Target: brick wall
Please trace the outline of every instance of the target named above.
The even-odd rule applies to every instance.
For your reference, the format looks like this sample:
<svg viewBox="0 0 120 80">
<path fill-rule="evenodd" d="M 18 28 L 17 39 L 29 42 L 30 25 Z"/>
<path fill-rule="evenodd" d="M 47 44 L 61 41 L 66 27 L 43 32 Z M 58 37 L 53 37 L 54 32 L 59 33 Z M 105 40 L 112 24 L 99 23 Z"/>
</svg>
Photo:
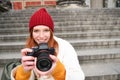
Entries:
<svg viewBox="0 0 120 80">
<path fill-rule="evenodd" d="M 55 6 L 56 5 L 56 1 L 45 1 L 44 4 L 46 5 L 50 5 Z"/>
<path fill-rule="evenodd" d="M 41 2 L 40 1 L 32 2 L 28 2 L 30 1 L 26 2 L 26 6 L 25 7 L 37 6 L 41 5 Z"/>
<path fill-rule="evenodd" d="M 12 1 L 13 7 L 14 10 L 18 10 L 30 7 L 39 6 L 56 6 L 56 0 L 43 0 L 43 2 L 40 1 L 42 0 L 24 0 L 24 3 L 23 0 L 14 0 Z"/>
<path fill-rule="evenodd" d="M 14 10 L 18 10 L 22 9 L 22 2 L 13 2 L 13 8 Z"/>
</svg>

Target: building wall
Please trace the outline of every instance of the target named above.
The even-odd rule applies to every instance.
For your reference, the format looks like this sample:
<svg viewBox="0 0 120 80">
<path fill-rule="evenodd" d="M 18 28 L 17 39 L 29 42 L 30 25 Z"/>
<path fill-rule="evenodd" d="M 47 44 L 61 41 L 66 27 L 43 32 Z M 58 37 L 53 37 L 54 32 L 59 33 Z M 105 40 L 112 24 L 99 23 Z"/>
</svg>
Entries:
<svg viewBox="0 0 120 80">
<path fill-rule="evenodd" d="M 12 4 L 12 8 L 15 10 L 25 9 L 26 8 L 37 6 L 56 6 L 56 1 L 59 1 L 57 0 L 11 0 Z M 115 8 L 116 6 L 116 2 L 117 0 L 86 0 L 86 6 L 89 8 L 104 8 L 104 3 L 106 1 L 107 2 L 107 6 L 105 8 Z"/>
<path fill-rule="evenodd" d="M 103 0 L 91 0 L 91 8 L 103 8 Z"/>
<path fill-rule="evenodd" d="M 56 6 L 56 0 L 11 0 L 13 7 L 14 10 L 18 10 L 23 9 L 30 7 L 41 6 Z"/>
</svg>

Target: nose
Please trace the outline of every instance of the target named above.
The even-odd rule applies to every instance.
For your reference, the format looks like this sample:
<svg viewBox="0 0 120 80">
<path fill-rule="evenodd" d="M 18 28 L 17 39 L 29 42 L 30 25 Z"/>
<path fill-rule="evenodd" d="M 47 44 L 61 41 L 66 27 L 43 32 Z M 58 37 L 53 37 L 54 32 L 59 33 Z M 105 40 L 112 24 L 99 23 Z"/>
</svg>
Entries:
<svg viewBox="0 0 120 80">
<path fill-rule="evenodd" d="M 44 33 L 41 31 L 40 30 L 39 37 L 42 38 L 44 37 Z"/>
</svg>

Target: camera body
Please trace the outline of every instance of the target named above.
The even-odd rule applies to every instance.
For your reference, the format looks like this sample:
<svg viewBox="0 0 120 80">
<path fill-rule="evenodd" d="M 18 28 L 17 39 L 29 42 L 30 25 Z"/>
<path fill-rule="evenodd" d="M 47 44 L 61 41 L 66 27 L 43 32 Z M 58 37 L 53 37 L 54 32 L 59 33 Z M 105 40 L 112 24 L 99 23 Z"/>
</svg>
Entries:
<svg viewBox="0 0 120 80">
<path fill-rule="evenodd" d="M 55 49 L 53 47 L 49 48 L 47 43 L 42 43 L 37 46 L 31 49 L 34 50 L 32 52 L 28 52 L 27 55 L 28 56 L 38 57 L 37 58 L 36 66 L 38 69 L 39 70 L 44 72 L 49 70 L 52 66 L 52 62 L 53 62 L 51 58 L 49 56 L 50 54 L 54 55 Z"/>
</svg>

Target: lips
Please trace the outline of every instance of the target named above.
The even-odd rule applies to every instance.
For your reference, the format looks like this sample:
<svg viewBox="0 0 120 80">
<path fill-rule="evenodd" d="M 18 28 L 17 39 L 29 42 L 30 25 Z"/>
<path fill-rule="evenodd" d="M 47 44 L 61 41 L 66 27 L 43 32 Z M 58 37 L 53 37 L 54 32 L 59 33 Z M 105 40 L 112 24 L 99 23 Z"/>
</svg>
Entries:
<svg viewBox="0 0 120 80">
<path fill-rule="evenodd" d="M 47 39 L 43 40 L 39 40 L 38 38 L 37 42 L 38 44 L 47 42 Z"/>
</svg>

